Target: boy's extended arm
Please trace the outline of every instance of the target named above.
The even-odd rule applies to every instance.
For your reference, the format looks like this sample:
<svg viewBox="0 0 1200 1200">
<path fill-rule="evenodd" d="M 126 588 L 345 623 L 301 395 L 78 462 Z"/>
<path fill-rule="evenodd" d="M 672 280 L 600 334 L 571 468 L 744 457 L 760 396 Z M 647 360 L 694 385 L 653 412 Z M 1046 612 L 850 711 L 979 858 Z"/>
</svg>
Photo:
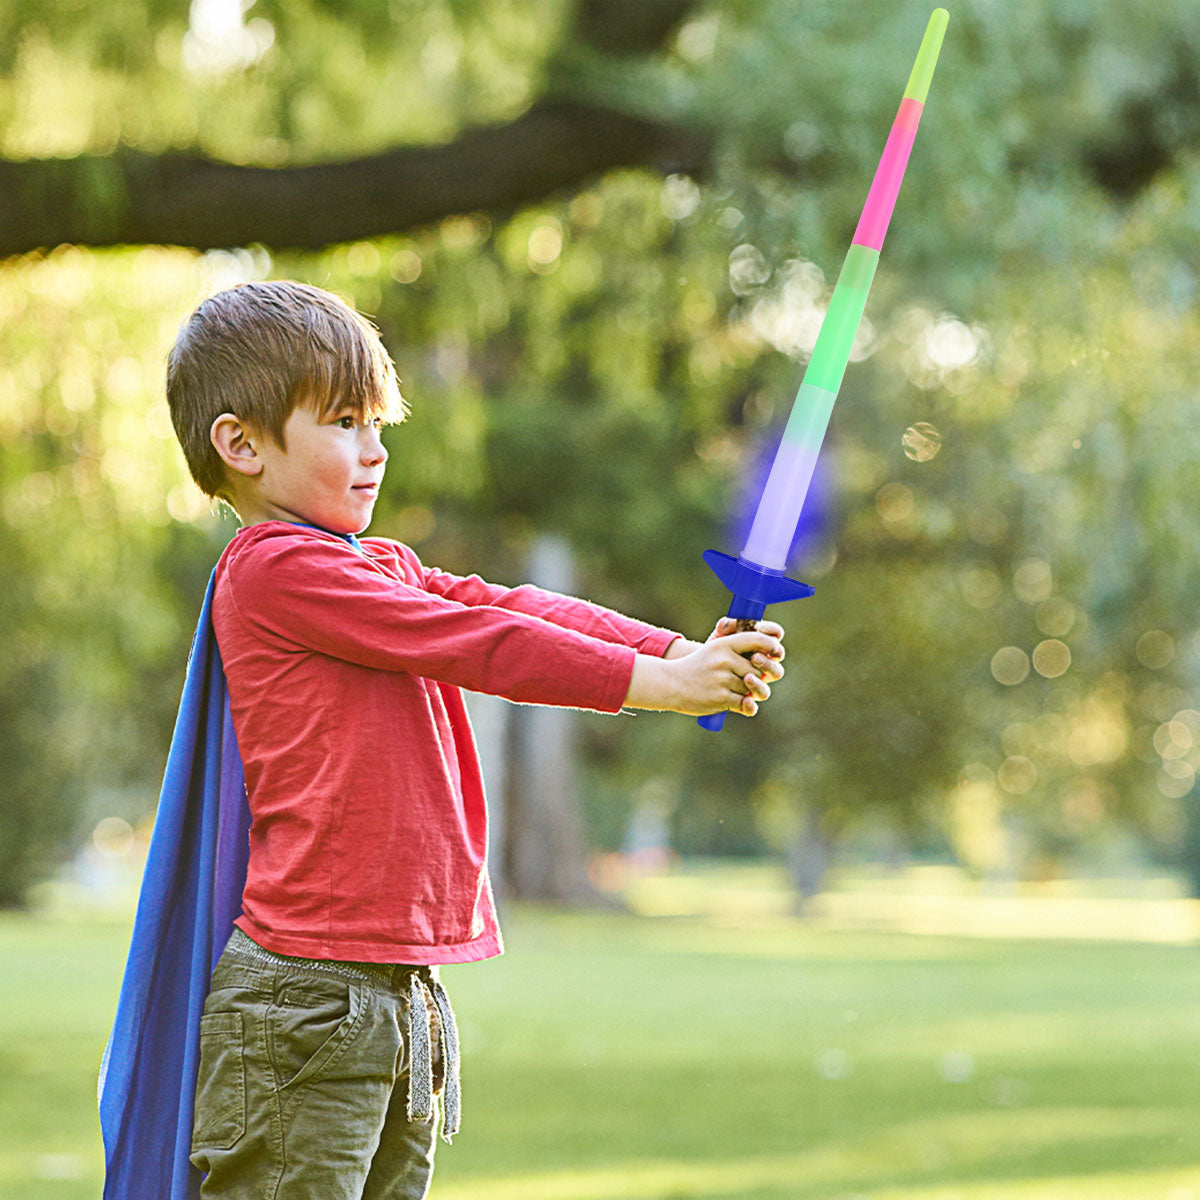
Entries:
<svg viewBox="0 0 1200 1200">
<path fill-rule="evenodd" d="M 472 607 L 399 580 L 336 539 L 290 532 L 262 538 L 251 551 L 231 556 L 226 567 L 228 596 L 239 623 L 284 651 L 311 650 L 374 669 L 401 671 L 520 702 L 619 711 L 627 694 L 636 655 L 630 647 L 609 642 L 526 613 L 484 603 Z M 674 636 L 659 630 L 662 640 Z"/>
<path fill-rule="evenodd" d="M 468 605 L 486 605 L 524 613 L 611 643 L 631 647 L 640 653 L 657 657 L 677 657 L 680 649 L 673 654 L 666 653 L 683 637 L 679 633 L 648 624 L 591 602 L 527 584 L 509 588 L 489 583 L 476 575 L 461 577 L 420 563 L 415 557 L 428 591 Z"/>
</svg>

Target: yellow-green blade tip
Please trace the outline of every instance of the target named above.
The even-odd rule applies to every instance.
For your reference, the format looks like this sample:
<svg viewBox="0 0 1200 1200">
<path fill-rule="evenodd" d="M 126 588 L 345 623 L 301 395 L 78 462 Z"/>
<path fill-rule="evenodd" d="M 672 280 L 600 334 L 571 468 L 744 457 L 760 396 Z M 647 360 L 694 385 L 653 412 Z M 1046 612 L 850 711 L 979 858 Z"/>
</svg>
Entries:
<svg viewBox="0 0 1200 1200">
<path fill-rule="evenodd" d="M 915 62 L 904 93 L 905 98 L 912 99 L 924 104 L 932 78 L 949 18 L 948 10 L 937 8 L 931 15 Z"/>
</svg>

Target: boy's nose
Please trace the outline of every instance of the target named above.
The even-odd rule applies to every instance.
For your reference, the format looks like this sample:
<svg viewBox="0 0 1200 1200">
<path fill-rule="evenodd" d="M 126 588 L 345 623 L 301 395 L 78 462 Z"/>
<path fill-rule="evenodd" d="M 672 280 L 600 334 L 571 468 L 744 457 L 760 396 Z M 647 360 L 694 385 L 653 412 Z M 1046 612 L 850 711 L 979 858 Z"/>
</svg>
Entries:
<svg viewBox="0 0 1200 1200">
<path fill-rule="evenodd" d="M 388 459 L 388 451 L 377 434 L 374 438 L 366 444 L 362 454 L 362 460 L 365 465 L 381 464 Z"/>
</svg>

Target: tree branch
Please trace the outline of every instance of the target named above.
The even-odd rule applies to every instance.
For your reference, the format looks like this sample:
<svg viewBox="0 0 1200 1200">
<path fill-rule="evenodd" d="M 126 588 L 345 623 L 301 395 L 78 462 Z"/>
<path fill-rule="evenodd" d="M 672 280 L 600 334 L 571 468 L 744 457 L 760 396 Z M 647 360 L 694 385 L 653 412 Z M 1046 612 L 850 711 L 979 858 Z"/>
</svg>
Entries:
<svg viewBox="0 0 1200 1200">
<path fill-rule="evenodd" d="M 333 243 L 394 233 L 461 212 L 512 208 L 582 184 L 608 168 L 643 165 L 665 172 L 704 173 L 712 150 L 708 135 L 580 103 L 543 101 L 509 124 L 469 130 L 445 146 L 401 148 L 349 161 L 273 169 L 234 165 L 195 155 L 171 153 L 153 157 L 125 148 L 112 155 L 0 163 L 0 210 L 7 215 L 0 233 L 0 256 L 68 242 L 95 246 L 152 243 L 185 245 L 205 249 L 260 243 L 272 249 L 316 249 Z"/>
<path fill-rule="evenodd" d="M 278 168 L 237 165 L 190 153 L 169 152 L 155 157 L 126 147 L 104 156 L 0 162 L 0 257 L 68 243 L 102 246 L 121 244 L 174 244 L 206 249 L 261 244 L 271 249 L 315 250 L 334 243 L 396 233 L 466 211 L 506 211 L 582 185 L 609 168 L 645 166 L 661 172 L 706 173 L 711 159 L 711 137 L 707 133 L 617 111 L 600 103 L 545 96 L 520 117 L 502 125 L 469 129 L 452 142 L 436 146 L 407 146 L 347 161 Z M 694 0 L 579 0 L 570 36 L 576 44 L 607 54 L 624 56 L 654 52 L 694 4 Z"/>
<path fill-rule="evenodd" d="M 694 0 L 581 0 L 575 11 L 574 33 L 577 40 L 599 51 L 619 55 L 642 54 L 659 49 L 664 40 L 695 5 Z"/>
</svg>

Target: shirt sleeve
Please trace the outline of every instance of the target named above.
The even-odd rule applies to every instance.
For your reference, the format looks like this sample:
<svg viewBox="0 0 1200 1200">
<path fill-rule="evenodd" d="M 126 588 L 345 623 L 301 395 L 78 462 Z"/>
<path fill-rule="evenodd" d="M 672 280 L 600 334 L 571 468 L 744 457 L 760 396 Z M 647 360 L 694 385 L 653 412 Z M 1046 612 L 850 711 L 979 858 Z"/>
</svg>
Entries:
<svg viewBox="0 0 1200 1200">
<path fill-rule="evenodd" d="M 468 579 L 454 597 L 403 582 L 384 568 L 340 541 L 297 534 L 265 538 L 229 558 L 226 577 L 233 608 L 242 623 L 260 636 L 287 649 L 314 651 L 370 668 L 404 672 L 518 702 L 592 709 L 610 713 L 619 711 L 628 691 L 636 655 L 634 648 L 562 626 L 540 616 L 487 602 L 467 603 L 457 597 L 482 595 Z"/>
<path fill-rule="evenodd" d="M 615 645 L 627 646 L 641 653 L 661 657 L 673 641 L 684 635 L 642 622 L 594 603 L 526 584 L 510 588 L 488 583 L 477 575 L 462 577 L 421 563 L 410 549 L 411 562 L 421 573 L 425 588 L 431 593 L 471 606 L 486 605 L 538 617 L 557 625 Z"/>
</svg>

